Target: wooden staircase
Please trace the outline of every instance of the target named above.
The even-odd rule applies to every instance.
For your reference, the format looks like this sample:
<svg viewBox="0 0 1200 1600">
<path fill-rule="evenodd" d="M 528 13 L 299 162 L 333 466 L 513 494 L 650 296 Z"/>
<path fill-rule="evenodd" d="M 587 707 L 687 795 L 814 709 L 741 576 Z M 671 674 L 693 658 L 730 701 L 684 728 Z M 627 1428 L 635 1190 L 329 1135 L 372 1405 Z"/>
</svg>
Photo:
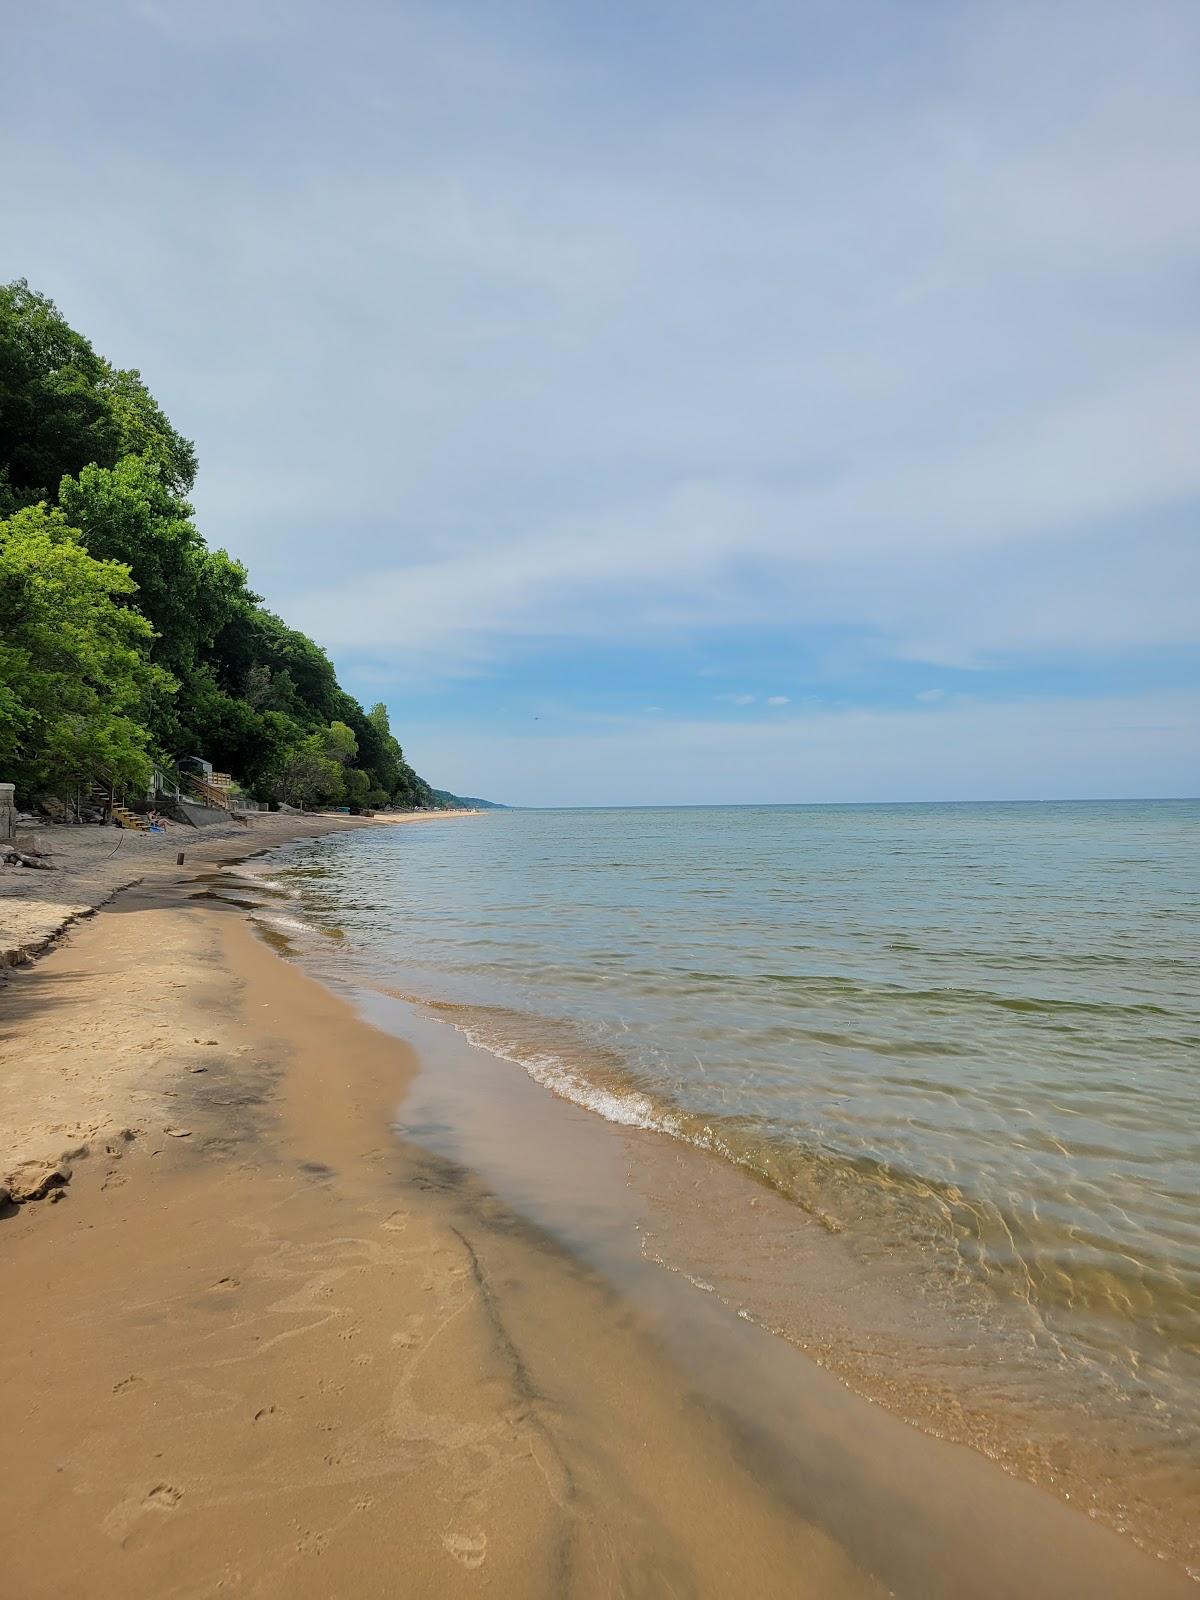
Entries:
<svg viewBox="0 0 1200 1600">
<path fill-rule="evenodd" d="M 110 781 L 102 777 L 96 777 L 91 787 L 89 800 L 91 806 L 100 810 L 107 816 L 111 816 L 113 809 L 115 797 L 113 785 Z"/>
<path fill-rule="evenodd" d="M 140 816 L 123 806 L 113 805 L 111 809 L 112 819 L 119 827 L 136 831 L 149 832 L 149 824 L 145 817 Z"/>
</svg>

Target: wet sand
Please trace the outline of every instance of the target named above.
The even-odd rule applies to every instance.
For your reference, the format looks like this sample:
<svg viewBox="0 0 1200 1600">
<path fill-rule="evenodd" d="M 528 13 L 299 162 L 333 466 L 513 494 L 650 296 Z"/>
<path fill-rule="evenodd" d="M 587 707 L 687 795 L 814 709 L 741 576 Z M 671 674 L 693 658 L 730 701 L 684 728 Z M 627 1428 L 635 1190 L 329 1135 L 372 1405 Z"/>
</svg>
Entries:
<svg viewBox="0 0 1200 1600">
<path fill-rule="evenodd" d="M 78 1082 L 118 1058 L 128 1070 L 132 1137 L 105 1135 L 74 1160 L 64 1202 L 13 1207 L 0 1223 L 6 1311 L 0 1342 L 0 1432 L 9 1444 L 9 1474 L 0 1507 L 0 1564 L 12 1593 L 32 1597 L 279 1595 L 725 1596 L 1170 1596 L 1196 1593 L 1183 1575 L 971 1452 L 927 1438 L 848 1391 L 798 1352 L 652 1264 L 626 1275 L 620 1164 L 575 1108 L 473 1093 L 469 1063 L 431 1060 L 439 1034 L 415 1028 L 425 1059 L 274 953 L 188 873 L 131 889 L 0 992 L 0 1075 L 19 1061 L 26 1083 L 70 1065 Z M 531 1123 L 547 1147 L 546 1180 L 521 1171 Z"/>
<path fill-rule="evenodd" d="M 470 812 L 380 812 L 369 818 L 338 815 L 248 812 L 193 828 L 169 820 L 161 834 L 91 825 L 19 825 L 15 842 L 23 850 L 46 855 L 54 870 L 0 869 L 0 970 L 41 954 L 74 923 L 89 916 L 130 884 L 174 879 L 176 854 L 184 851 L 189 865 L 238 859 L 290 841 L 346 831 L 424 823 L 479 814 Z"/>
</svg>

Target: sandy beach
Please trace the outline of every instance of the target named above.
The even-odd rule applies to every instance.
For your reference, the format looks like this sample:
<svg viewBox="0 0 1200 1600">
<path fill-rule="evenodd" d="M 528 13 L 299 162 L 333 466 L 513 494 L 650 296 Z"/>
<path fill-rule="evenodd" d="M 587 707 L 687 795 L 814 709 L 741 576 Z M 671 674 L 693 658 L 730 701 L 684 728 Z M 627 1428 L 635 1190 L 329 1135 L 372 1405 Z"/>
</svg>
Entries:
<svg viewBox="0 0 1200 1600">
<path fill-rule="evenodd" d="M 0 973 L 44 955 L 66 934 L 133 886 L 195 886 L 197 875 L 289 841 L 363 828 L 416 824 L 458 813 L 385 813 L 370 819 L 261 813 L 250 818 L 194 829 L 172 824 L 161 834 L 82 826 L 21 827 L 17 845 L 39 851 L 54 865 L 50 871 L 10 868 L 0 873 Z M 107 1037 L 110 1048 L 81 1066 L 73 1050 L 63 1049 L 52 1073 L 14 1041 L 0 1084 L 0 1186 L 20 1189 L 11 1179 L 26 1169 L 26 1184 L 56 1164 L 65 1148 L 110 1136 L 136 1117 L 137 1098 L 155 1094 L 143 1081 L 145 1072 L 172 1041 L 168 993 L 160 993 L 162 1035 L 130 1033 L 130 983 L 149 992 L 180 987 L 186 979 L 160 965 L 173 959 L 162 946 L 132 953 L 128 977 L 117 984 L 97 983 L 89 1002 L 96 1016 L 96 1037 Z M 186 860 L 182 871 L 176 863 L 181 852 Z"/>
<path fill-rule="evenodd" d="M 0 1346 L 0 1422 L 12 1465 L 0 1511 L 0 1562 L 12 1593 L 30 1597 L 445 1595 L 936 1597 L 1174 1596 L 1196 1592 L 1184 1575 L 968 1450 L 930 1439 L 849 1392 L 801 1354 L 661 1271 L 661 1302 L 648 1311 L 503 1201 L 477 1173 L 396 1136 L 397 1109 L 422 1071 L 422 1057 L 270 949 L 213 889 L 227 864 L 304 831 L 371 824 L 262 818 L 234 837 L 168 839 L 169 849 L 121 860 L 119 883 L 91 863 L 66 900 L 48 872 L 19 883 L 46 900 L 0 899 L 0 925 L 17 902 L 26 921 L 8 946 L 43 949 L 0 987 L 0 1183 L 45 1197 L 5 1208 L 0 1234 L 7 1311 Z M 546 1128 L 571 1153 L 566 1123 Z"/>
</svg>

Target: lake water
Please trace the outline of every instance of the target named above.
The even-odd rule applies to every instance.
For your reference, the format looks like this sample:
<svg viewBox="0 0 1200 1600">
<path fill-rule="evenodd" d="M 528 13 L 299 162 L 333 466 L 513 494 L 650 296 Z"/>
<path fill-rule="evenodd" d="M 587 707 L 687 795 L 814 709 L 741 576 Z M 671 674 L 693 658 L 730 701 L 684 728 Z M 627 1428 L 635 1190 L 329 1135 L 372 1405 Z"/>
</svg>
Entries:
<svg viewBox="0 0 1200 1600">
<path fill-rule="evenodd" d="M 1188 1552 L 1186 1526 L 1200 1499 L 1200 802 L 1109 803 L 517 811 L 348 834 L 288 847 L 264 871 L 306 926 L 325 933 L 323 961 L 414 999 L 550 1090 L 634 1131 L 631 1182 L 646 1193 L 645 1250 L 805 1348 L 874 1397 L 1075 1497 L 1154 1548 Z M 667 1139 L 708 1152 L 707 1178 L 681 1178 L 662 1157 Z"/>
</svg>

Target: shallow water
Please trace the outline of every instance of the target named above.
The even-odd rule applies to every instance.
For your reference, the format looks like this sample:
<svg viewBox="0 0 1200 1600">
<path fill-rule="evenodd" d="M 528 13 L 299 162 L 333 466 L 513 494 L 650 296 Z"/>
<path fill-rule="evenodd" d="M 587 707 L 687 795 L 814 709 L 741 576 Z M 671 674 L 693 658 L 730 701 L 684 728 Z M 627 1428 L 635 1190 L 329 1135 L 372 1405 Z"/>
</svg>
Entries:
<svg viewBox="0 0 1200 1600">
<path fill-rule="evenodd" d="M 1098 1512 L 1154 1547 L 1184 1552 L 1200 1479 L 1200 888 L 1196 851 L 1200 803 L 700 809 L 514 813 L 349 834 L 288 847 L 268 870 L 304 924 L 331 935 L 322 958 L 433 1005 L 436 1013 L 552 1090 L 632 1129 L 654 1130 L 712 1153 L 706 1179 L 676 1182 L 654 1138 L 644 1144 L 648 1253 L 716 1290 L 915 1420 L 984 1448 L 1030 1476 L 1091 1497 Z"/>
</svg>

